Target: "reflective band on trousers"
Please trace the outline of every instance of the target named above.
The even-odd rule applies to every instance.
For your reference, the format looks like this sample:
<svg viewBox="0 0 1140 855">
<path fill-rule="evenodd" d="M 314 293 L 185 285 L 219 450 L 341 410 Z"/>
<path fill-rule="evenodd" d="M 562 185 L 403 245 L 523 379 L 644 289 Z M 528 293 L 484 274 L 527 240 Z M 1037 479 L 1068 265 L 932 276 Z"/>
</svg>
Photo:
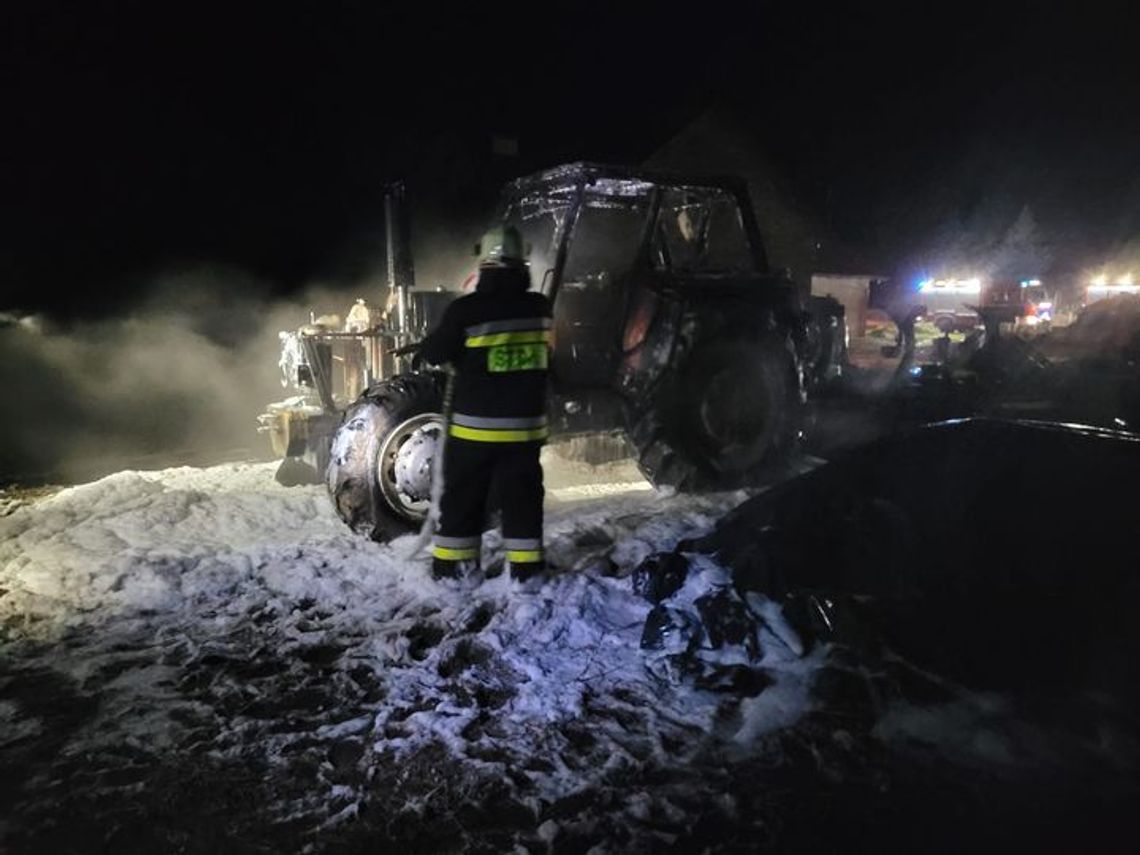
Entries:
<svg viewBox="0 0 1140 855">
<path fill-rule="evenodd" d="M 432 553 L 434 558 L 453 561 L 459 561 L 475 559 L 479 557 L 481 541 L 480 536 L 453 537 L 442 535 L 434 535 Z"/>
<path fill-rule="evenodd" d="M 432 539 L 433 544 L 445 547 L 454 548 L 464 548 L 479 547 L 481 543 L 481 536 L 477 535 L 467 536 L 451 536 L 440 534 L 435 534 Z"/>
<path fill-rule="evenodd" d="M 478 547 L 464 548 L 450 548 L 437 545 L 433 545 L 432 550 L 432 554 L 434 558 L 451 561 L 457 561 L 472 560 L 478 558 L 480 551 Z"/>
<path fill-rule="evenodd" d="M 547 330 L 529 330 L 531 331 L 507 332 L 498 333 L 469 337 L 465 341 L 466 348 L 478 348 L 489 347 L 507 344 L 546 343 L 551 342 L 551 332 Z"/>
<path fill-rule="evenodd" d="M 503 543 L 504 547 L 508 550 L 541 550 L 543 546 L 542 538 L 504 538 Z"/>
<path fill-rule="evenodd" d="M 527 563 L 535 563 L 543 561 L 544 555 L 542 538 L 504 538 L 504 546 L 506 550 L 507 561 L 514 564 Z"/>
<path fill-rule="evenodd" d="M 486 429 L 469 428 L 461 425 L 452 424 L 449 429 L 449 435 L 461 439 L 479 442 L 524 442 L 545 440 L 549 434 L 549 429 L 545 426 L 537 428 L 520 430 Z"/>
<path fill-rule="evenodd" d="M 487 322 L 465 328 L 466 337 L 478 337 L 494 333 L 550 329 L 552 325 L 551 319 L 547 317 L 535 317 L 533 318 L 519 318 Z"/>
</svg>

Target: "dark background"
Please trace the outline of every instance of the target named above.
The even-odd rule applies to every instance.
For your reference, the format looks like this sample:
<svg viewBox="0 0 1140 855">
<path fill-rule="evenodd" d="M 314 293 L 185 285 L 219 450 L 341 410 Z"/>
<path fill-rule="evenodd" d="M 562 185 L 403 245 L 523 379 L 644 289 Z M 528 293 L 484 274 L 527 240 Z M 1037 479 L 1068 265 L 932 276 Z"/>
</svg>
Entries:
<svg viewBox="0 0 1140 855">
<path fill-rule="evenodd" d="M 67 4 L 22 0 L 6 7 L 2 179 L 5 217 L 0 244 L 0 309 L 44 310 L 65 316 L 109 315 L 138 298 L 155 272 L 205 262 L 239 267 L 277 296 L 296 292 L 307 282 L 358 277 L 382 248 L 382 186 L 389 179 L 408 178 L 415 228 L 484 217 L 503 178 L 570 159 L 639 162 L 703 111 L 719 104 L 741 118 L 796 192 L 837 237 L 865 249 L 883 270 L 902 270 L 948 234 L 1005 228 L 1027 205 L 1055 270 L 1067 275 L 1125 252 L 1140 229 L 1140 119 L 1135 31 L 1125 5 L 913 4 L 907 11 L 870 4 L 701 4 L 610 8 L 578 4 L 468 5 L 464 11 L 431 4 L 328 3 L 267 5 Z M 517 139 L 517 156 L 491 154 L 494 135 Z"/>
</svg>

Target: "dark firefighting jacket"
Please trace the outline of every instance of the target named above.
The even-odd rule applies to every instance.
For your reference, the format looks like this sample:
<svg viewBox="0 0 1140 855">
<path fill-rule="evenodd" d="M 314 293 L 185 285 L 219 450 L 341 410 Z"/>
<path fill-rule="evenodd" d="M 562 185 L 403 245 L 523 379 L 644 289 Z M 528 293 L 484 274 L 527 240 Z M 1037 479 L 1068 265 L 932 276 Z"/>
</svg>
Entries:
<svg viewBox="0 0 1140 855">
<path fill-rule="evenodd" d="M 548 364 L 552 317 L 550 302 L 541 293 L 529 291 L 529 273 L 523 268 L 486 268 L 481 269 L 475 292 L 450 303 L 438 327 L 420 345 L 419 354 L 430 364 L 452 363 L 456 374 L 449 434 L 462 439 L 486 442 L 524 442 L 545 440 L 548 432 L 546 416 Z"/>
</svg>

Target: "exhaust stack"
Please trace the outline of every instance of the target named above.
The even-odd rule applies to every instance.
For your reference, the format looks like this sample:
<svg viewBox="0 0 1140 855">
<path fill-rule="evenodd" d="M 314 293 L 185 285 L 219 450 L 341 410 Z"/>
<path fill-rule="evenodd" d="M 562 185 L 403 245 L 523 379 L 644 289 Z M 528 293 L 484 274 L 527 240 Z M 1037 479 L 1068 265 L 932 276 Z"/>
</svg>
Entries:
<svg viewBox="0 0 1140 855">
<path fill-rule="evenodd" d="M 408 216 L 403 182 L 394 182 L 388 186 L 385 196 L 385 226 L 387 269 L 387 283 L 391 294 L 395 295 L 396 313 L 396 332 L 406 335 L 409 331 L 409 292 L 414 285 L 414 270 L 410 242 Z"/>
</svg>

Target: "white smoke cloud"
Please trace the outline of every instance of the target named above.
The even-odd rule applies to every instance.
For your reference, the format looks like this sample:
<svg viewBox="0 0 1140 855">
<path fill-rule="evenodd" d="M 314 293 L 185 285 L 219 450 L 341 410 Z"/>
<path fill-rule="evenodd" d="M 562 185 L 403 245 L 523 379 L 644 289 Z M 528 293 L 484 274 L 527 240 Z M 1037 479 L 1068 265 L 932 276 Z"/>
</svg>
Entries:
<svg viewBox="0 0 1140 855">
<path fill-rule="evenodd" d="M 309 309 L 344 314 L 358 295 L 378 303 L 383 294 L 370 292 L 370 282 L 347 288 L 316 287 L 289 301 L 270 301 L 268 286 L 234 269 L 202 268 L 160 276 L 148 297 L 126 316 L 61 325 L 49 318 L 0 313 L 0 384 L 4 397 L 4 417 L 0 421 L 0 480 L 84 480 L 122 469 L 269 457 L 268 442 L 256 432 L 256 418 L 266 404 L 294 393 L 280 386 L 278 330 L 293 329 L 309 320 Z"/>
<path fill-rule="evenodd" d="M 442 287 L 448 290 L 457 290 L 467 276 L 477 270 L 477 258 L 474 252 L 474 247 L 489 224 L 489 220 L 472 218 L 462 223 L 452 223 L 446 228 L 427 228 L 417 231 L 411 239 L 416 261 L 415 275 L 417 287 L 431 289 Z"/>
</svg>

